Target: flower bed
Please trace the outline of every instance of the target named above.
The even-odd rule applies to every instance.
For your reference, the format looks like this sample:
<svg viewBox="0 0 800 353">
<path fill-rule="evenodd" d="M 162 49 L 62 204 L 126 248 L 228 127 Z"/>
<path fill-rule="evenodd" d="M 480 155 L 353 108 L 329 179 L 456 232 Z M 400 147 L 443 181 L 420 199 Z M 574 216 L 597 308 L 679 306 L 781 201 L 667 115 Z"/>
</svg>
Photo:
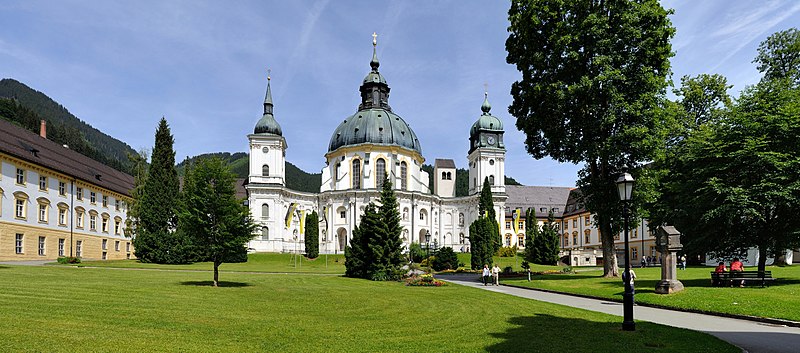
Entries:
<svg viewBox="0 0 800 353">
<path fill-rule="evenodd" d="M 446 282 L 438 280 L 433 278 L 433 276 L 429 274 L 424 274 L 426 275 L 414 276 L 410 277 L 405 280 L 405 286 L 423 286 L 436 287 L 447 286 Z"/>
</svg>

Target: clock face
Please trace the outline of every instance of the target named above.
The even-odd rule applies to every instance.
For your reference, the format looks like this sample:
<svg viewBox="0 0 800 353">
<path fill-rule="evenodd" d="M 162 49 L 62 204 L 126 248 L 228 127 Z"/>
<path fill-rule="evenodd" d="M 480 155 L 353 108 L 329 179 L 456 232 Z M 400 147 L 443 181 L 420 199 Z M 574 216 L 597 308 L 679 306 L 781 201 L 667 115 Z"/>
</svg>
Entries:
<svg viewBox="0 0 800 353">
<path fill-rule="evenodd" d="M 493 136 L 489 136 L 487 139 L 487 143 L 491 145 L 494 145 L 495 141 L 494 137 Z"/>
<path fill-rule="evenodd" d="M 265 147 L 262 148 L 263 153 L 265 153 L 269 152 L 269 148 L 265 146 Z"/>
</svg>

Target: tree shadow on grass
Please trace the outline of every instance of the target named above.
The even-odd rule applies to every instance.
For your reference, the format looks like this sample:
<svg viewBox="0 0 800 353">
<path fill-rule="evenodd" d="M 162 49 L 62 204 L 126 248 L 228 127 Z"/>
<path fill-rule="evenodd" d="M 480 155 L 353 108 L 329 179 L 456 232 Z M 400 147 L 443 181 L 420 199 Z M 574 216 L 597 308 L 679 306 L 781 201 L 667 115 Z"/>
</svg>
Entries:
<svg viewBox="0 0 800 353">
<path fill-rule="evenodd" d="M 508 322 L 513 325 L 504 332 L 490 333 L 493 337 L 501 339 L 499 343 L 486 347 L 486 351 L 499 353 L 518 352 L 632 352 L 657 350 L 662 351 L 706 351 L 710 348 L 723 348 L 727 345 L 710 338 L 712 347 L 704 347 L 702 340 L 696 339 L 703 335 L 682 330 L 665 328 L 648 322 L 637 322 L 637 330 L 632 332 L 622 331 L 621 326 L 622 317 L 617 321 L 593 321 L 572 317 L 562 317 L 545 314 L 537 314 L 532 316 L 519 316 L 510 318 Z M 684 335 L 688 335 L 688 342 L 683 340 Z"/>
<path fill-rule="evenodd" d="M 179 284 L 186 286 L 196 286 L 200 287 L 209 286 L 209 287 L 213 286 L 213 281 L 183 281 Z M 244 282 L 218 281 L 220 287 L 247 287 L 251 286 L 251 284 Z"/>
</svg>

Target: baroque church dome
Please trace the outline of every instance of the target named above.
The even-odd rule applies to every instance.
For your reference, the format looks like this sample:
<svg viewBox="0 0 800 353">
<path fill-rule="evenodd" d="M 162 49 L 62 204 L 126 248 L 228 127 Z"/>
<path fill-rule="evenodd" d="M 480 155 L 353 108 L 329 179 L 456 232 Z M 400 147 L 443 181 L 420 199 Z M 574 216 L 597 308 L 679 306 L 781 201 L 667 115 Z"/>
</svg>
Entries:
<svg viewBox="0 0 800 353">
<path fill-rule="evenodd" d="M 268 75 L 268 82 L 264 105 L 264 112 L 262 118 L 257 123 L 254 129 L 254 134 L 273 135 L 282 136 L 282 131 L 280 126 L 277 122 L 273 115 L 273 107 L 274 107 L 272 99 L 270 83 L 270 78 Z"/>
<path fill-rule="evenodd" d="M 366 75 L 360 88 L 362 101 L 356 113 L 346 118 L 334 131 L 330 140 L 328 153 L 343 147 L 364 144 L 391 145 L 403 147 L 421 154 L 422 150 L 416 135 L 410 127 L 401 117 L 394 113 L 388 103 L 388 98 L 390 89 L 385 79 L 378 71 L 379 63 L 376 52 L 376 41 L 373 39 L 373 56 L 370 63 L 371 71 Z"/>
</svg>

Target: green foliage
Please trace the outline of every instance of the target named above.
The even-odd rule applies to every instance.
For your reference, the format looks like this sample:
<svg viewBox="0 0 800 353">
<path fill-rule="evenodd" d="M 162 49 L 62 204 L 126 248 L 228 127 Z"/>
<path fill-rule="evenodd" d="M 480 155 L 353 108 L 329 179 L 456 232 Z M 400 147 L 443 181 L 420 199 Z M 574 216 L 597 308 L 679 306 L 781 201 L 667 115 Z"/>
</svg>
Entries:
<svg viewBox="0 0 800 353">
<path fill-rule="evenodd" d="M 506 45 L 508 62 L 515 65 L 521 73 L 522 80 L 513 83 L 511 91 L 514 100 L 508 111 L 517 119 L 516 126 L 526 134 L 526 149 L 535 159 L 550 157 L 560 162 L 583 163 L 584 167 L 579 173 L 578 185 L 585 196 L 583 202 L 589 211 L 595 214 L 602 239 L 606 275 L 617 275 L 613 236 L 620 228 L 621 208 L 614 181 L 621 172 L 629 170 L 637 180 L 634 215 L 648 192 L 647 174 L 638 170 L 642 164 L 653 160 L 662 148 L 666 132 L 661 106 L 670 68 L 669 59 L 672 55 L 670 40 L 675 32 L 668 18 L 669 13 L 655 0 L 632 1 L 536 0 L 514 0 L 509 11 L 510 32 Z"/>
<path fill-rule="evenodd" d="M 514 274 L 514 270 L 513 269 L 511 266 L 507 266 L 503 268 L 502 273 L 507 275 Z"/>
<path fill-rule="evenodd" d="M 306 257 L 312 259 L 318 257 L 319 253 L 319 219 L 318 215 L 316 211 L 312 211 L 312 213 L 306 216 L 305 225 L 304 232 L 305 230 L 305 243 Z"/>
<path fill-rule="evenodd" d="M 39 133 L 40 122 L 43 118 L 47 123 L 47 138 L 62 145 L 67 144 L 69 148 L 90 158 L 123 172 L 130 173 L 131 164 L 127 157 L 135 152 L 130 146 L 94 128 L 73 115 L 67 109 L 44 94 L 29 87 L 15 80 L 9 78 L 0 80 L 0 117 L 16 123 L 34 133 Z"/>
<path fill-rule="evenodd" d="M 492 256 L 496 253 L 491 236 L 493 227 L 497 231 L 496 225 L 490 218 L 481 216 L 470 224 L 469 230 L 470 250 L 471 257 L 470 260 L 470 267 L 477 270 L 483 268 L 484 264 L 492 265 L 493 261 Z"/>
<path fill-rule="evenodd" d="M 758 54 L 754 61 L 758 66 L 758 70 L 764 74 L 762 81 L 783 80 L 788 80 L 796 84 L 800 84 L 800 31 L 795 27 L 772 34 L 763 42 L 758 46 Z"/>
<path fill-rule="evenodd" d="M 81 263 L 81 258 L 77 257 L 58 257 L 56 261 L 60 264 L 77 264 Z"/>
<path fill-rule="evenodd" d="M 502 247 L 498 250 L 496 255 L 500 257 L 514 257 L 517 255 L 518 249 L 516 245 L 512 245 L 514 246 L 506 247 Z"/>
<path fill-rule="evenodd" d="M 544 224 L 542 226 L 538 237 L 534 238 L 534 246 L 539 257 L 537 264 L 546 265 L 556 265 L 560 259 L 558 255 L 560 248 L 560 238 L 558 232 L 558 223 L 556 220 L 552 210 L 548 214 L 548 221 Z"/>
<path fill-rule="evenodd" d="M 450 269 L 458 269 L 459 261 L 457 255 L 451 247 L 442 247 L 437 253 L 431 265 L 434 270 L 439 271 Z"/>
<path fill-rule="evenodd" d="M 179 230 L 190 238 L 195 247 L 202 252 L 202 257 L 214 264 L 214 286 L 218 286 L 218 268 L 221 263 L 240 259 L 244 252 L 246 260 L 246 244 L 251 239 L 255 226 L 249 213 L 249 208 L 236 199 L 234 184 L 235 176 L 220 159 L 200 159 L 197 164 L 187 169 L 184 181 L 183 206 L 179 215 Z"/>
<path fill-rule="evenodd" d="M 381 193 L 379 209 L 371 202 L 366 208 L 358 226 L 354 229 L 351 244 L 345 249 L 346 265 L 346 275 L 352 277 L 365 278 L 373 280 L 388 280 L 399 279 L 402 275 L 400 268 L 403 262 L 400 217 L 397 201 L 390 181 L 385 178 Z"/>
<path fill-rule="evenodd" d="M 126 237 L 134 237 L 140 225 L 140 218 L 141 212 L 140 207 L 140 203 L 144 190 L 144 185 L 147 178 L 148 169 L 147 158 L 148 160 L 147 151 L 143 151 L 129 155 L 129 158 L 133 164 L 134 187 L 131 191 L 131 198 L 128 203 L 126 215 L 124 232 Z"/>
<path fill-rule="evenodd" d="M 525 248 L 523 252 L 523 258 L 527 261 L 524 263 L 531 263 L 542 264 L 542 258 L 538 248 L 536 246 L 536 239 L 540 238 L 542 232 L 535 214 L 535 210 L 531 208 L 526 209 L 525 227 L 526 231 L 525 238 Z"/>
<path fill-rule="evenodd" d="M 169 263 L 185 263 L 197 260 L 197 256 L 188 234 L 177 230 L 177 215 L 180 204 L 180 194 L 178 177 L 175 168 L 175 153 L 173 149 L 174 140 L 166 120 L 162 118 L 156 131 L 155 142 L 151 158 L 151 164 L 140 192 L 136 191 L 135 214 L 138 218 L 138 223 L 133 240 L 136 255 L 142 262 Z"/>
<path fill-rule="evenodd" d="M 420 263 L 426 257 L 426 253 L 425 251 L 420 244 L 416 242 L 412 242 L 409 246 L 409 256 L 411 261 L 415 263 Z"/>
</svg>

